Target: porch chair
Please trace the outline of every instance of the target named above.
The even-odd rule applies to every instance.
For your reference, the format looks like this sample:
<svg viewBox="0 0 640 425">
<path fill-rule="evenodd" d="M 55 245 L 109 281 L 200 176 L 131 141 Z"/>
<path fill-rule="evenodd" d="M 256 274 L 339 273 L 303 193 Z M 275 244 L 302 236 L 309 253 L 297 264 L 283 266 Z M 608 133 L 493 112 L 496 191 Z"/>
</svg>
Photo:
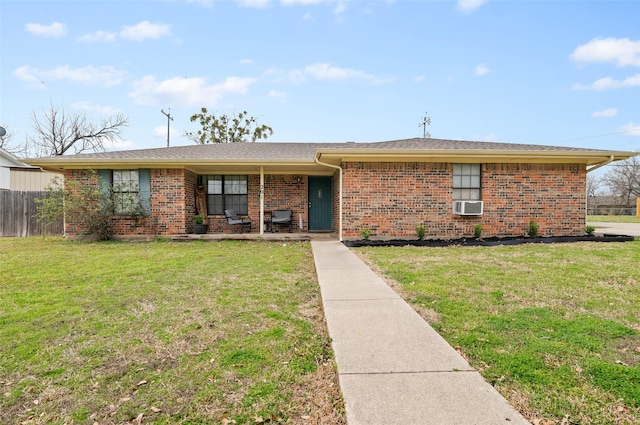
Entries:
<svg viewBox="0 0 640 425">
<path fill-rule="evenodd" d="M 237 215 L 234 210 L 224 210 L 227 220 L 229 225 L 239 225 L 242 233 L 245 225 L 249 225 L 249 234 L 251 231 L 251 219 L 248 217 L 243 218 Z"/>
<path fill-rule="evenodd" d="M 274 224 L 286 225 L 287 223 L 289 226 L 289 233 L 292 233 L 292 209 L 285 209 L 283 210 L 276 210 L 272 213 L 270 222 L 271 228 L 271 232 L 274 233 Z"/>
</svg>

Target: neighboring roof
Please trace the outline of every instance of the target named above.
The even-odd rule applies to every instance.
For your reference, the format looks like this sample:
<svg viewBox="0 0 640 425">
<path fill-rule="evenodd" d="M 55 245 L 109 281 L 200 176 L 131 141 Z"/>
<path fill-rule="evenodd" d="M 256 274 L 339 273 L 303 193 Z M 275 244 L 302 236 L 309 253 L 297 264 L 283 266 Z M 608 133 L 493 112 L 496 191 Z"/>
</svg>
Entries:
<svg viewBox="0 0 640 425">
<path fill-rule="evenodd" d="M 460 162 L 518 162 L 599 164 L 606 161 L 626 159 L 637 153 L 629 152 L 524 144 L 416 138 L 400 140 L 366 143 L 284 143 L 268 142 L 212 144 L 95 153 L 32 159 L 24 160 L 29 164 L 56 171 L 79 168 L 185 168 L 197 173 L 229 172 L 258 173 L 261 167 L 268 173 L 298 173 L 321 174 L 331 173 L 335 170 L 316 164 L 316 159 L 322 162 L 337 165 L 345 161 L 379 162 L 383 161 Z"/>
<path fill-rule="evenodd" d="M 0 166 L 7 167 L 11 167 L 30 168 L 11 153 L 1 148 L 0 149 Z"/>
</svg>

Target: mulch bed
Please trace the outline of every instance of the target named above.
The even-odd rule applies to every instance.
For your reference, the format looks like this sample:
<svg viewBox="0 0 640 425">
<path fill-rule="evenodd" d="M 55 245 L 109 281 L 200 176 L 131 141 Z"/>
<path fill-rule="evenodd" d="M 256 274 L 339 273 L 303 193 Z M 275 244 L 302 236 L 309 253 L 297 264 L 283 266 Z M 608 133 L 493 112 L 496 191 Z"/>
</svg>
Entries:
<svg viewBox="0 0 640 425">
<path fill-rule="evenodd" d="M 570 236 L 548 237 L 491 237 L 478 239 L 474 238 L 442 239 L 426 239 L 422 240 L 414 239 L 392 239 L 388 240 L 378 239 L 373 239 L 348 240 L 343 242 L 347 247 L 410 246 L 438 247 L 457 246 L 484 246 L 515 245 L 531 243 L 561 243 L 584 242 L 627 242 L 635 240 L 633 236 L 606 234 L 600 236 Z"/>
</svg>

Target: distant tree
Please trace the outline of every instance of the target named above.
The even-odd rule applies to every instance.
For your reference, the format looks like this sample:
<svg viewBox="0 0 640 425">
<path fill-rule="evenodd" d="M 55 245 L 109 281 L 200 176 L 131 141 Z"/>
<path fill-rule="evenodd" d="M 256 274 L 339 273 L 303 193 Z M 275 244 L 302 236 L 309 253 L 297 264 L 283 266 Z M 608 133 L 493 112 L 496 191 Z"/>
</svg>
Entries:
<svg viewBox="0 0 640 425">
<path fill-rule="evenodd" d="M 85 113 L 76 113 L 72 114 L 66 113 L 63 107 L 52 103 L 48 110 L 43 110 L 42 116 L 38 117 L 34 111 L 32 117 L 32 125 L 35 135 L 27 138 L 28 149 L 36 156 L 59 156 L 70 152 L 76 154 L 88 151 L 105 151 L 105 142 L 113 142 L 121 139 L 121 132 L 128 123 L 128 119 L 121 114 L 102 119 L 99 125 L 93 122 L 89 121 Z"/>
<path fill-rule="evenodd" d="M 17 157 L 24 157 L 26 154 L 26 145 L 17 145 L 13 143 L 14 134 L 10 131 L 6 125 L 1 125 L 0 127 L 4 128 L 6 133 L 4 136 L 0 137 L 0 148 L 8 152 Z"/>
<path fill-rule="evenodd" d="M 209 114 L 207 108 L 203 107 L 200 113 L 193 114 L 190 118 L 191 122 L 199 122 L 202 128 L 195 133 L 190 132 L 186 132 L 185 136 L 196 143 L 200 144 L 215 143 L 228 143 L 245 142 L 249 141 L 254 142 L 259 139 L 266 139 L 273 134 L 273 129 L 265 124 L 258 126 L 257 120 L 254 116 L 249 117 L 247 111 L 241 112 L 230 117 L 224 114 L 217 116 L 214 114 Z"/>
<path fill-rule="evenodd" d="M 626 160 L 615 163 L 608 172 L 603 175 L 602 180 L 603 184 L 608 187 L 609 191 L 616 201 L 617 205 L 624 206 L 635 204 L 635 199 L 640 197 L 640 160 L 638 156 L 634 156 Z"/>
<path fill-rule="evenodd" d="M 588 174 L 586 182 L 587 188 L 587 195 L 589 199 L 596 197 L 601 195 L 602 191 L 602 178 L 596 175 L 592 174 Z"/>
</svg>

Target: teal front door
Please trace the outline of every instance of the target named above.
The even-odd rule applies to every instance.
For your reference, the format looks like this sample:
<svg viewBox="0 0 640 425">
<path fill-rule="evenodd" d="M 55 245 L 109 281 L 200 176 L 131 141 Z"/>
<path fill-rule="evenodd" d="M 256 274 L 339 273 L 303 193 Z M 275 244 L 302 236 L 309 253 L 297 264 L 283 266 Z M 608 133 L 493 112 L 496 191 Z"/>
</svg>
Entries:
<svg viewBox="0 0 640 425">
<path fill-rule="evenodd" d="M 310 231 L 329 231 L 333 230 L 332 221 L 333 223 L 333 202 L 332 177 L 313 177 L 309 176 L 309 191 L 308 195 L 309 207 L 309 215 L 308 219 Z"/>
</svg>

